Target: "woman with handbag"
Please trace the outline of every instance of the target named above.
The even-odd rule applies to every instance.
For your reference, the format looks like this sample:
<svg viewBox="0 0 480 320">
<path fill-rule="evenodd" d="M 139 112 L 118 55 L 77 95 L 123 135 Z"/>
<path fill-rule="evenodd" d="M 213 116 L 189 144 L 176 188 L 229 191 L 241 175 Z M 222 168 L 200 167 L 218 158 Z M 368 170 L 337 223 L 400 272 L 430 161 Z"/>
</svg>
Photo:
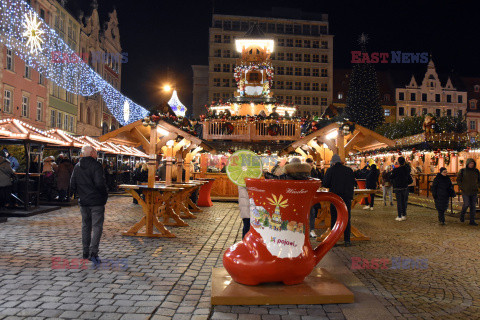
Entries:
<svg viewBox="0 0 480 320">
<path fill-rule="evenodd" d="M 437 175 L 434 180 L 431 189 L 435 204 L 435 206 L 438 212 L 438 217 L 440 225 L 445 225 L 445 212 L 448 208 L 449 199 L 455 196 L 456 194 L 454 190 L 453 185 L 450 179 L 447 175 L 447 169 L 444 167 L 442 167 Z"/>
</svg>

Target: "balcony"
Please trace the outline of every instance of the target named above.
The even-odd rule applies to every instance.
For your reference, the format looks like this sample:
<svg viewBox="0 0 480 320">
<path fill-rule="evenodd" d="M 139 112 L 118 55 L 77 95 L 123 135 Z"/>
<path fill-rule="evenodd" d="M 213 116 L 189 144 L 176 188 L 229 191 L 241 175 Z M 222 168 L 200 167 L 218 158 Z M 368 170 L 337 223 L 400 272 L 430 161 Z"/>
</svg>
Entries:
<svg viewBox="0 0 480 320">
<path fill-rule="evenodd" d="M 203 124 L 203 139 L 208 141 L 217 140 L 246 141 L 294 141 L 301 138 L 301 130 L 299 121 L 285 120 L 265 120 L 254 122 L 250 122 L 243 120 L 233 120 L 229 121 L 215 120 L 205 120 Z M 279 126 L 271 126 L 275 124 Z"/>
</svg>

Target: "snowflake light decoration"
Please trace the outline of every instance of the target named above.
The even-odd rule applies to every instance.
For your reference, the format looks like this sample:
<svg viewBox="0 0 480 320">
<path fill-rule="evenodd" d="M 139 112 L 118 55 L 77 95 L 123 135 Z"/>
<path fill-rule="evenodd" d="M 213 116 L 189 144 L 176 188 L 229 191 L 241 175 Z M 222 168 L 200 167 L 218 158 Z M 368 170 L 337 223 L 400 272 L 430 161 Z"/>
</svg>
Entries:
<svg viewBox="0 0 480 320">
<path fill-rule="evenodd" d="M 37 51 L 41 51 L 41 45 L 43 42 L 41 35 L 45 33 L 44 31 L 39 28 L 41 21 L 38 21 L 35 15 L 33 15 L 31 11 L 25 14 L 25 21 L 22 23 L 26 30 L 23 34 L 24 37 L 27 37 L 27 46 L 30 46 L 30 53 L 37 53 Z"/>
<path fill-rule="evenodd" d="M 176 90 L 174 90 L 171 98 L 168 102 L 168 104 L 171 108 L 174 113 L 178 116 L 184 117 L 186 112 L 186 108 L 180 101 L 177 95 L 177 94 Z"/>
</svg>

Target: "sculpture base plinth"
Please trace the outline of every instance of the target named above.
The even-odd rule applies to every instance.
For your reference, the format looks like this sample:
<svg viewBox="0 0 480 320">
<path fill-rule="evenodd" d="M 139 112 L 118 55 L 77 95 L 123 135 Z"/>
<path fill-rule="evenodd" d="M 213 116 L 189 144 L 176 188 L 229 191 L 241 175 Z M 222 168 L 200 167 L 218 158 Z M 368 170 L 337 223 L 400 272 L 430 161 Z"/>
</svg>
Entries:
<svg viewBox="0 0 480 320">
<path fill-rule="evenodd" d="M 327 304 L 350 303 L 354 303 L 354 295 L 348 288 L 338 281 L 329 273 L 323 268 L 315 268 L 302 284 L 288 286 L 281 283 L 270 283 L 253 286 L 243 285 L 233 281 L 225 268 L 213 268 L 212 273 L 212 280 L 211 305 L 270 305 L 293 304 Z"/>
</svg>

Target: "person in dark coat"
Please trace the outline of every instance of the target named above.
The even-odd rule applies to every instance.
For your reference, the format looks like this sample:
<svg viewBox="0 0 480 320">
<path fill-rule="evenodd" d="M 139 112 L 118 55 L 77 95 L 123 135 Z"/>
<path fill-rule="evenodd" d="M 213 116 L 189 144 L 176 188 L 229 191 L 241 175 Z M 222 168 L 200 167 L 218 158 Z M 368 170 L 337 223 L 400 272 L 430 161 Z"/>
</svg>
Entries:
<svg viewBox="0 0 480 320">
<path fill-rule="evenodd" d="M 399 167 L 393 169 L 390 176 L 393 186 L 394 191 L 396 196 L 397 204 L 397 215 L 396 221 L 402 221 L 406 220 L 406 212 L 408 201 L 408 196 L 409 192 L 408 187 L 413 181 L 410 172 L 411 169 L 409 165 L 407 165 L 404 157 L 399 157 L 398 160 Z"/>
<path fill-rule="evenodd" d="M 4 148 L 3 151 L 6 156 L 6 158 L 9 162 L 11 166 L 11 168 L 15 171 L 17 171 L 19 167 L 20 166 L 18 161 L 14 156 L 10 154 L 6 148 Z"/>
<path fill-rule="evenodd" d="M 468 208 L 470 208 L 470 225 L 476 226 L 478 225 L 475 221 L 476 207 L 478 196 L 478 192 L 480 184 L 480 172 L 476 167 L 476 163 L 473 158 L 468 158 L 466 162 L 466 166 L 459 171 L 457 175 L 457 182 L 462 194 L 463 202 L 462 210 L 460 217 L 460 221 L 464 222 L 465 213 Z"/>
<path fill-rule="evenodd" d="M 59 201 L 69 201 L 69 197 L 68 192 L 70 180 L 73 170 L 73 165 L 69 159 L 65 157 L 61 158 L 61 159 L 56 172 L 57 176 L 57 181 L 56 179 L 58 193 L 59 197 Z"/>
<path fill-rule="evenodd" d="M 0 151 L 0 208 L 5 206 L 5 204 L 9 202 L 10 194 L 11 193 L 12 179 L 15 175 L 10 163 L 6 156 L 5 151 Z"/>
<path fill-rule="evenodd" d="M 311 166 L 311 171 L 310 176 L 313 178 L 321 179 L 321 175 L 319 171 L 318 171 L 314 162 L 312 158 L 307 158 L 305 162 Z"/>
<path fill-rule="evenodd" d="M 378 186 L 378 181 L 380 173 L 375 164 L 372 164 L 368 173 L 366 177 L 366 189 L 369 189 L 376 190 Z M 371 194 L 370 196 L 366 198 L 366 206 L 362 209 L 367 210 L 369 210 L 367 209 L 373 210 L 374 204 L 374 199 L 375 195 Z"/>
<path fill-rule="evenodd" d="M 344 234 L 345 246 L 350 246 L 351 244 L 350 240 L 351 224 L 350 222 L 351 218 L 351 203 L 354 194 L 355 176 L 352 169 L 342 164 L 340 157 L 336 153 L 332 158 L 330 168 L 326 171 L 324 179 L 322 182 L 324 187 L 329 188 L 329 191 L 341 197 L 348 209 L 348 222 Z M 337 215 L 335 207 L 332 204 L 330 208 L 331 212 L 331 226 L 333 227 L 336 221 Z"/>
<path fill-rule="evenodd" d="M 82 217 L 82 233 L 83 259 L 90 259 L 96 266 L 102 262 L 98 257 L 100 240 L 103 230 L 105 207 L 108 197 L 107 185 L 102 166 L 97 160 L 97 151 L 92 147 L 87 145 L 82 148 L 82 157 L 79 162 L 74 168 L 71 180 L 71 188 L 74 193 L 78 195 L 79 199 L 80 210 Z"/>
<path fill-rule="evenodd" d="M 456 195 L 451 181 L 447 174 L 448 173 L 446 168 L 442 167 L 437 175 L 433 181 L 432 187 L 431 189 L 435 204 L 435 206 L 438 212 L 438 218 L 441 225 L 445 225 L 445 212 L 448 208 L 448 205 L 450 197 L 454 197 Z"/>
</svg>

